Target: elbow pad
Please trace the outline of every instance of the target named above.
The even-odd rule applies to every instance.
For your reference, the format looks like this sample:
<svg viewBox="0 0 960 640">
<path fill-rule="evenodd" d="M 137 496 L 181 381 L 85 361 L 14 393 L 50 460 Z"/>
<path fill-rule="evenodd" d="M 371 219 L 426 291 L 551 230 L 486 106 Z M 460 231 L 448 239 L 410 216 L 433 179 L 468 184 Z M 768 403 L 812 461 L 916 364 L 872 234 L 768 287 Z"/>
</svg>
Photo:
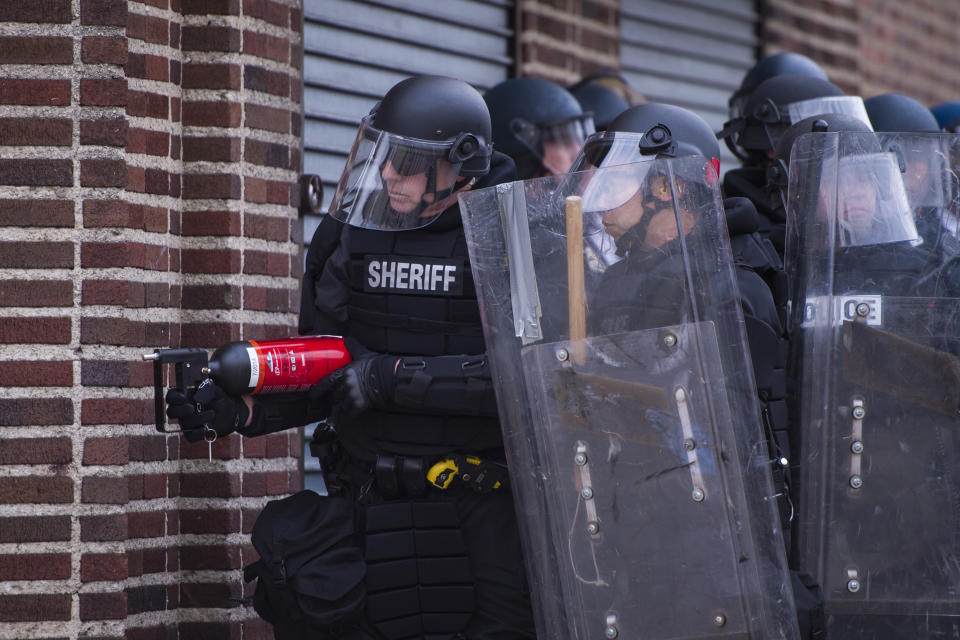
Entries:
<svg viewBox="0 0 960 640">
<path fill-rule="evenodd" d="M 404 409 L 432 413 L 477 416 L 497 416 L 497 411 L 489 365 L 485 353 L 473 356 L 402 357 L 397 367 L 393 399 L 397 406 Z"/>
</svg>

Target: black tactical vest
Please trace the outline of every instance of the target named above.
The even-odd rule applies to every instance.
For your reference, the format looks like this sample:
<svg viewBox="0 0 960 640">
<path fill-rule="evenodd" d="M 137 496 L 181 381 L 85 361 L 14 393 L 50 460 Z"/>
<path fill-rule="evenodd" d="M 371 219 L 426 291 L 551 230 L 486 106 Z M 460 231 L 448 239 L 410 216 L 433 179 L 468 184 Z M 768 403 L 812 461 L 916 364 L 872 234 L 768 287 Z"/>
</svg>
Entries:
<svg viewBox="0 0 960 640">
<path fill-rule="evenodd" d="M 345 227 L 340 242 L 346 250 L 347 296 L 346 306 L 347 332 L 367 348 L 376 352 L 402 356 L 477 355 L 485 352 L 480 315 L 462 226 L 456 225 L 451 229 L 391 232 Z M 476 453 L 503 448 L 497 419 L 487 417 L 433 414 L 427 410 L 421 413 L 402 413 L 371 410 L 362 414 L 341 429 L 341 440 L 353 456 L 371 460 L 378 453 L 421 456 L 444 455 L 453 451 Z"/>
<path fill-rule="evenodd" d="M 446 231 L 421 230 L 392 232 L 348 228 L 342 237 L 349 247 L 347 268 L 349 289 L 347 308 L 350 334 L 372 351 L 400 355 L 476 355 L 485 351 L 480 316 L 463 230 L 460 226 Z"/>
</svg>

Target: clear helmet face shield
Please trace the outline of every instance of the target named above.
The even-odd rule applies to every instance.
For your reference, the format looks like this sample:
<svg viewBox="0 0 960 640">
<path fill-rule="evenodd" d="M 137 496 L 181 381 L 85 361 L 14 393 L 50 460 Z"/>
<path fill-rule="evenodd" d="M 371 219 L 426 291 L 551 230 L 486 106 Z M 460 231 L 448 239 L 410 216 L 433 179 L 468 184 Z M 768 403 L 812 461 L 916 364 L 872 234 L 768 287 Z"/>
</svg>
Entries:
<svg viewBox="0 0 960 640">
<path fill-rule="evenodd" d="M 330 207 L 329 214 L 337 220 L 356 227 L 396 231 L 422 228 L 437 219 L 447 208 L 455 204 L 457 193 L 467 187 L 471 180 L 460 175 L 463 162 L 470 157 L 471 144 L 474 154 L 479 147 L 476 139 L 468 135 L 452 140 L 433 142 L 399 136 L 373 128 L 369 115 L 362 122 Z"/>
<path fill-rule="evenodd" d="M 570 172 L 588 171 L 594 169 L 640 162 L 649 159 L 641 154 L 640 145 L 645 135 L 640 133 L 617 131 L 604 131 L 606 132 L 592 134 L 583 146 L 570 168 Z"/>
<path fill-rule="evenodd" d="M 684 149 L 676 150 L 672 142 L 667 144 L 649 140 L 647 134 L 627 131 L 606 131 L 593 134 L 588 139 L 571 167 L 571 172 L 585 171 L 652 160 L 660 154 L 671 156 L 696 155 L 684 153 Z M 719 174 L 719 159 L 711 159 L 714 173 Z"/>
<path fill-rule="evenodd" d="M 916 216 L 924 208 L 949 208 L 956 193 L 957 176 L 951 170 L 949 157 L 950 140 L 941 134 L 907 133 L 909 134 L 879 134 L 884 148 L 897 156 L 908 201 Z"/>
<path fill-rule="evenodd" d="M 874 153 L 841 157 L 837 163 L 836 186 L 836 216 L 839 244 L 844 247 L 874 245 L 906 241 L 915 242 L 919 239 L 911 208 L 908 202 L 897 156 L 891 153 Z"/>
<path fill-rule="evenodd" d="M 785 106 L 790 126 L 806 118 L 823 114 L 840 114 L 852 116 L 860 120 L 872 129 L 872 125 L 861 97 L 857 96 L 830 96 L 796 102 Z"/>
<path fill-rule="evenodd" d="M 862 98 L 858 96 L 829 96 L 800 101 L 784 105 L 775 105 L 771 100 L 760 106 L 766 110 L 764 116 L 756 115 L 762 124 L 762 134 L 758 131 L 750 135 L 749 143 L 755 150 L 758 143 L 766 149 L 776 149 L 781 138 L 790 126 L 810 117 L 826 114 L 840 114 L 853 117 L 861 121 L 872 131 L 873 127 L 870 121 Z M 757 137 L 763 135 L 765 140 Z"/>
<path fill-rule="evenodd" d="M 568 172 L 586 140 L 595 131 L 592 115 L 584 115 L 564 122 L 537 125 L 522 118 L 515 118 L 510 125 L 514 135 L 530 152 L 540 160 L 544 167 L 554 175 L 561 175 Z"/>
</svg>

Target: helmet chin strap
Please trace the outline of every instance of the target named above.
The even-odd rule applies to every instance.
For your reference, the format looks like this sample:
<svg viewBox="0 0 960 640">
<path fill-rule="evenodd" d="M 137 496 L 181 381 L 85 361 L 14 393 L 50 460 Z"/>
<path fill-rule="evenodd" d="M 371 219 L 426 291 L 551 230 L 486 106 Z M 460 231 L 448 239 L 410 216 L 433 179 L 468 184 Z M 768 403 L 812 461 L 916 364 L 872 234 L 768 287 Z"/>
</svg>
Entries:
<svg viewBox="0 0 960 640">
<path fill-rule="evenodd" d="M 442 201 L 449 197 L 451 195 L 458 192 L 468 185 L 472 184 L 475 179 L 462 176 L 458 176 L 458 179 L 453 186 L 442 191 L 436 192 L 435 193 L 434 203 Z M 430 184 L 424 195 L 425 195 L 433 190 L 429 188 Z"/>
</svg>

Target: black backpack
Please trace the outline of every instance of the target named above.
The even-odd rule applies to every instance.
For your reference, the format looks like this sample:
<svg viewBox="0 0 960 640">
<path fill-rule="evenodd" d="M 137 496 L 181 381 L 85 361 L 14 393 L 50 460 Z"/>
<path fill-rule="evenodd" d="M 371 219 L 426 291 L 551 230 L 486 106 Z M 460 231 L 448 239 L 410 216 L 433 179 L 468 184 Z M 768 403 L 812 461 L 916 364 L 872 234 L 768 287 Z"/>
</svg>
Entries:
<svg viewBox="0 0 960 640">
<path fill-rule="evenodd" d="M 361 551 L 355 543 L 353 502 L 340 497 L 322 497 L 313 491 L 305 490 L 287 498 L 268 502 L 253 526 L 252 542 L 261 559 L 244 568 L 244 578 L 247 583 L 257 578 L 252 604 L 260 616 L 274 626 L 276 640 L 297 640 L 339 636 L 340 629 L 356 621 L 363 609 L 365 594 L 364 580 L 366 567 Z"/>
</svg>

